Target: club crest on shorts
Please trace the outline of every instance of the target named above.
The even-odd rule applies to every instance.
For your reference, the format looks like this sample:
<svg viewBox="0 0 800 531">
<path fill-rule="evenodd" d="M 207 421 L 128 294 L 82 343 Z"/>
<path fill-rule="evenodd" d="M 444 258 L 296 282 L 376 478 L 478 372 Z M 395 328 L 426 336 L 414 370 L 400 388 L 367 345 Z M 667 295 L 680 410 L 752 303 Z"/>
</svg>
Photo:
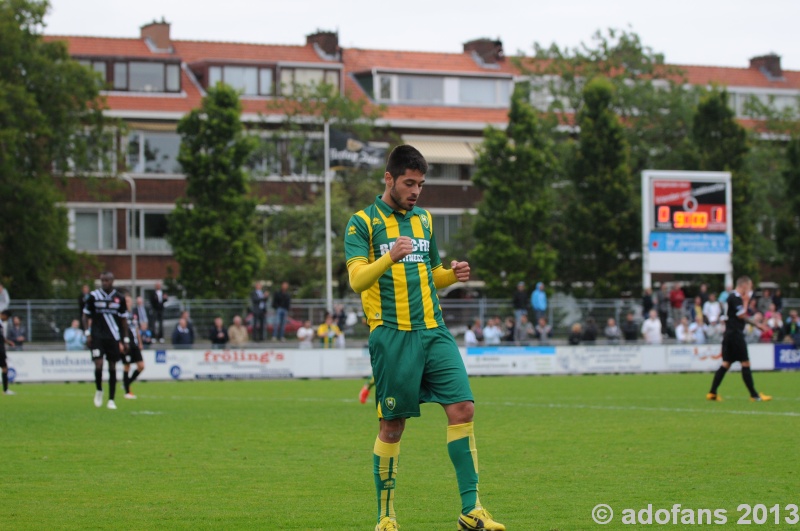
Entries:
<svg viewBox="0 0 800 531">
<path fill-rule="evenodd" d="M 387 397 L 384 401 L 385 404 L 388 410 L 394 410 L 396 403 L 395 398 L 391 397 Z"/>
</svg>

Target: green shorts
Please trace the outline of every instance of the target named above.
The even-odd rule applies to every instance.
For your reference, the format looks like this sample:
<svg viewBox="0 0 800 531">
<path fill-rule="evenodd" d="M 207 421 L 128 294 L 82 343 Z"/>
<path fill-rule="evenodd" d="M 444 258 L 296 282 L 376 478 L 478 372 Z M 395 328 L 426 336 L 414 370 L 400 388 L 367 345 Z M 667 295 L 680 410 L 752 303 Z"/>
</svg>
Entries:
<svg viewBox="0 0 800 531">
<path fill-rule="evenodd" d="M 369 339 L 369 349 L 375 385 L 378 416 L 387 420 L 420 416 L 420 403 L 431 402 L 446 405 L 466 401 L 474 401 L 465 367 L 459 350 L 450 332 L 445 327 L 414 331 L 403 331 L 384 326 L 380 326 L 371 332 Z"/>
</svg>

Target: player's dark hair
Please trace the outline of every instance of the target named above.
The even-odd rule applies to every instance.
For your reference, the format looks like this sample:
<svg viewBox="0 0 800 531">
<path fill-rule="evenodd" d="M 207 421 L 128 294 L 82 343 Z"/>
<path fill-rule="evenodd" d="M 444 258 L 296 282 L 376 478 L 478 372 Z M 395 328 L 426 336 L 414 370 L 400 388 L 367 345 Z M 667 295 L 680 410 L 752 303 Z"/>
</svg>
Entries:
<svg viewBox="0 0 800 531">
<path fill-rule="evenodd" d="M 417 149 L 410 145 L 401 145 L 394 148 L 390 154 L 387 162 L 386 171 L 395 179 L 402 175 L 408 170 L 414 170 L 418 171 L 424 175 L 428 170 L 428 165 L 423 155 Z"/>
</svg>

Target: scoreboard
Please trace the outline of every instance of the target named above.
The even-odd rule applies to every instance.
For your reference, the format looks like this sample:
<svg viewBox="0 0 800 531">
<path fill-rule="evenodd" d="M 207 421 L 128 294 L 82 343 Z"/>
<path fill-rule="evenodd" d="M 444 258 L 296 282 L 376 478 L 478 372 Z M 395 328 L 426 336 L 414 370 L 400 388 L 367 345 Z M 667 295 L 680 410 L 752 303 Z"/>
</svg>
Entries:
<svg viewBox="0 0 800 531">
<path fill-rule="evenodd" d="M 720 273 L 726 275 L 726 283 L 732 282 L 732 266 L 731 262 L 732 244 L 731 181 L 729 172 L 660 171 L 648 170 L 642 173 L 642 202 L 643 274 L 645 287 L 650 287 L 651 273 Z"/>
<path fill-rule="evenodd" d="M 725 232 L 727 228 L 727 197 L 728 187 L 726 182 L 714 182 L 662 179 L 652 179 L 653 214 L 654 220 L 653 229 L 658 230 Z"/>
</svg>

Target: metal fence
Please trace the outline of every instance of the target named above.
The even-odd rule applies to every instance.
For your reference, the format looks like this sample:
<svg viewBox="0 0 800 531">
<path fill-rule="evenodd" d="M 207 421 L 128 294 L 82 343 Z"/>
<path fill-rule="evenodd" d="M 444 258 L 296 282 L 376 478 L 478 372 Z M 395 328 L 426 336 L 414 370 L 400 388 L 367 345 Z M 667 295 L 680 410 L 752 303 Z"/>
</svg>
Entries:
<svg viewBox="0 0 800 531">
<path fill-rule="evenodd" d="M 613 318 L 620 324 L 628 312 L 632 312 L 637 322 L 642 320 L 640 299 L 576 299 L 559 293 L 549 298 L 547 317 L 552 326 L 555 338 L 566 337 L 572 324 L 576 322 L 584 322 L 591 317 L 596 321 L 598 329 L 602 331 L 608 318 Z M 63 342 L 63 331 L 70 326 L 72 320 L 80 318 L 77 299 L 57 299 L 53 300 L 13 300 L 9 308 L 12 314 L 20 317 L 32 349 L 38 344 L 44 347 Z M 249 300 L 202 300 L 192 299 L 180 300 L 172 299 L 165 309 L 164 318 L 165 337 L 169 335 L 177 323 L 181 311 L 188 310 L 195 328 L 198 343 L 204 342 L 215 317 L 221 317 L 226 325 L 230 324 L 234 316 L 239 315 L 246 321 L 249 311 Z M 444 299 L 440 300 L 446 324 L 456 336 L 462 334 L 468 324 L 478 318 L 484 324 L 487 318 L 498 316 L 502 318 L 515 314 L 510 300 L 478 298 L 470 299 Z M 323 322 L 326 311 L 326 301 L 322 299 L 293 299 L 290 314 L 293 327 L 308 319 L 316 326 Z M 346 311 L 353 310 L 360 316 L 362 308 L 358 299 L 352 298 L 333 302 L 343 305 Z M 368 328 L 360 322 L 349 331 L 348 337 L 367 338 Z M 800 299 L 784 299 L 784 318 L 788 313 L 788 308 L 800 308 Z M 267 319 L 268 323 L 274 322 L 274 312 L 270 311 Z"/>
</svg>

